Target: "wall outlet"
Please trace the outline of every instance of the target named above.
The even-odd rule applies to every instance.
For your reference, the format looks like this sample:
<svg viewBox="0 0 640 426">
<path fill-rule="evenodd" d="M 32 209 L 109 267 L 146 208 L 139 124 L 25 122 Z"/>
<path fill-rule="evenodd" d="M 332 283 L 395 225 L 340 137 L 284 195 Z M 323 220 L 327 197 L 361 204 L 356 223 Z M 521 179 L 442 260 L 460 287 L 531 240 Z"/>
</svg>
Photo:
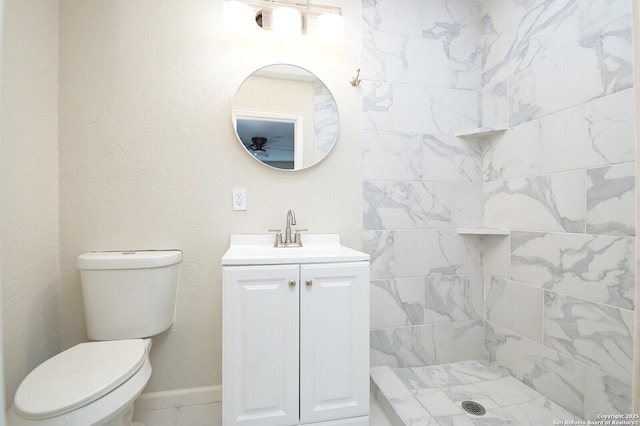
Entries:
<svg viewBox="0 0 640 426">
<path fill-rule="evenodd" d="M 233 210 L 242 211 L 247 210 L 247 197 L 245 188 L 233 188 Z"/>
</svg>

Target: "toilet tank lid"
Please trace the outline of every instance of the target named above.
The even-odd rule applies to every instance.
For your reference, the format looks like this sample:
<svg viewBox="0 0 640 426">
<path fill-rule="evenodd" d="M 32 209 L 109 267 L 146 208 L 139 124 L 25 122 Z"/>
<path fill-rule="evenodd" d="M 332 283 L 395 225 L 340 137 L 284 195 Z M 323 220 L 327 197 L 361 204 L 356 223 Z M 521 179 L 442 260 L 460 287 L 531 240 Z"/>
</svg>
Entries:
<svg viewBox="0 0 640 426">
<path fill-rule="evenodd" d="M 78 269 L 92 270 L 113 269 L 128 269 L 151 268 L 173 265 L 182 261 L 182 251 L 178 250 L 141 250 L 139 251 L 114 251 L 88 252 L 79 256 L 77 262 Z"/>
</svg>

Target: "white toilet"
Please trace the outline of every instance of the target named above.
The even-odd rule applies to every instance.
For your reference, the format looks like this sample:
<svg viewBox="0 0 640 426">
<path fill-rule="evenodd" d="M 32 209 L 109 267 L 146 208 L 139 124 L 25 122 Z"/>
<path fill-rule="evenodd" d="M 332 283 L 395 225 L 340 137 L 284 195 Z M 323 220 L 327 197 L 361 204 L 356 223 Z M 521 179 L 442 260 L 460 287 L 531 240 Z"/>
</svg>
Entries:
<svg viewBox="0 0 640 426">
<path fill-rule="evenodd" d="M 88 337 L 94 342 L 81 343 L 51 358 L 33 370 L 23 381 L 17 391 L 7 419 L 9 426 L 87 426 L 91 425 L 126 426 L 132 424 L 133 403 L 143 390 L 151 375 L 150 361 L 151 337 L 168 329 L 173 323 L 182 252 L 178 250 L 157 251 L 103 252 L 92 252 L 79 255 L 77 265 L 80 270 Z"/>
</svg>

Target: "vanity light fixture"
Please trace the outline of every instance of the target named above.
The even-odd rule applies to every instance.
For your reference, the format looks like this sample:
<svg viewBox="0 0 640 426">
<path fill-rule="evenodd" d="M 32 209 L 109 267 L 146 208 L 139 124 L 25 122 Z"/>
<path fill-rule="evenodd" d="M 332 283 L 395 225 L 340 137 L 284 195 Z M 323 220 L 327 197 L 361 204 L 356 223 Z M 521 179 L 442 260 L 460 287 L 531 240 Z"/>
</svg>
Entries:
<svg viewBox="0 0 640 426">
<path fill-rule="evenodd" d="M 319 42 L 324 45 L 337 47 L 345 43 L 345 21 L 343 15 L 336 13 L 323 13 L 318 18 L 318 29 L 317 37 Z"/>
<path fill-rule="evenodd" d="M 226 0 L 224 4 L 224 15 L 225 27 L 229 33 L 238 36 L 247 36 L 253 34 L 260 27 L 264 30 L 272 30 L 278 39 L 289 40 L 300 39 L 307 31 L 309 19 L 313 19 L 317 22 L 314 28 L 318 42 L 324 45 L 334 47 L 341 46 L 345 40 L 345 21 L 340 7 L 315 4 L 302 0 Z"/>
<path fill-rule="evenodd" d="M 303 24 L 301 12 L 294 8 L 286 6 L 281 6 L 274 8 L 272 13 L 273 21 L 273 30 L 275 35 L 282 40 L 296 40 L 300 38 L 302 34 L 302 26 Z"/>
<path fill-rule="evenodd" d="M 231 34 L 238 37 L 242 37 L 250 35 L 256 32 L 257 28 L 254 19 L 255 19 L 253 10 L 248 4 L 237 0 L 227 0 L 223 6 L 224 25 L 226 31 Z"/>
</svg>

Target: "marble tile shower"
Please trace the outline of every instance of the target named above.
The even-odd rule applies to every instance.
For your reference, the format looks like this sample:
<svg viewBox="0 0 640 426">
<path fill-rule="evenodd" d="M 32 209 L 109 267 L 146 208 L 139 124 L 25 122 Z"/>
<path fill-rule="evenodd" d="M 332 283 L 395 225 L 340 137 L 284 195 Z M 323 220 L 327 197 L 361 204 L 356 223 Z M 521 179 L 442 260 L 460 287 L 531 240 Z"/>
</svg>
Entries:
<svg viewBox="0 0 640 426">
<path fill-rule="evenodd" d="M 371 365 L 407 368 L 486 358 L 578 417 L 591 418 L 600 413 L 630 413 L 635 279 L 635 157 L 631 35 L 631 0 L 362 0 L 363 40 L 362 77 L 365 250 L 372 256 L 371 325 Z M 484 237 L 458 235 L 456 228 L 481 226 L 511 229 L 512 235 Z M 505 131 L 481 138 L 456 137 L 456 133 L 478 127 L 507 127 Z"/>
<path fill-rule="evenodd" d="M 453 136 L 458 130 L 478 127 L 480 116 L 478 91 L 481 86 L 482 59 L 479 2 L 429 2 L 429 13 L 424 13 L 426 2 L 419 0 L 407 1 L 363 1 L 362 6 L 364 24 L 363 43 L 364 212 L 365 248 L 372 256 L 372 365 L 415 366 L 484 357 L 483 269 L 480 240 L 458 236 L 455 227 L 482 225 L 482 148 Z"/>
<path fill-rule="evenodd" d="M 467 361 L 456 363 L 423 367 L 404 368 L 376 367 L 371 370 L 372 391 L 380 401 L 394 425 L 447 426 L 501 425 L 529 425 L 534 426 L 560 424 L 579 424 L 580 419 L 531 388 L 509 375 L 506 370 L 490 365 L 485 361 Z M 469 414 L 462 409 L 461 402 L 471 400 L 480 404 L 487 411 L 481 415 Z"/>
</svg>

